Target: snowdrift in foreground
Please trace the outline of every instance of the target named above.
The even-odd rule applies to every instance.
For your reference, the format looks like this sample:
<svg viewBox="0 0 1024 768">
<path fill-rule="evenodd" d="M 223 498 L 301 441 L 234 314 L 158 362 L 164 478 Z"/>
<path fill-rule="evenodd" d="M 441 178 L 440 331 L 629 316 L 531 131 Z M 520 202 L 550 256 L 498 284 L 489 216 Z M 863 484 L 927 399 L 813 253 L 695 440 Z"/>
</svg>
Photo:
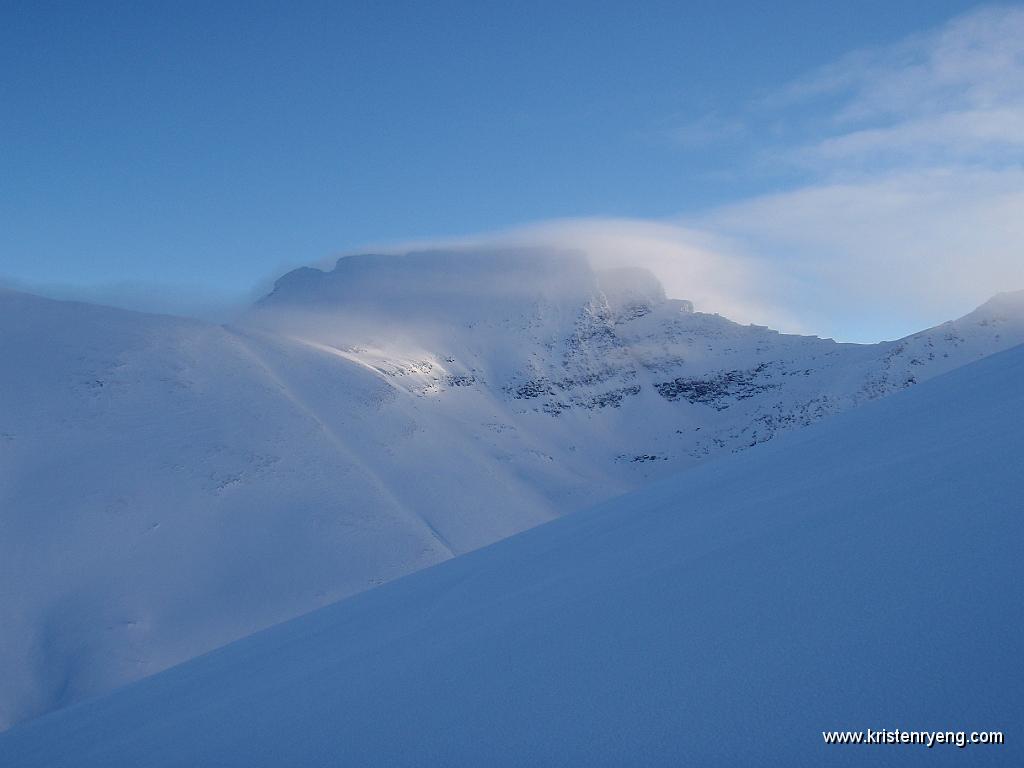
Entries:
<svg viewBox="0 0 1024 768">
<path fill-rule="evenodd" d="M 0 758 L 17 766 L 544 765 L 1021 765 L 1024 675 L 1024 589 L 1021 424 L 1024 411 L 1024 347 L 1018 347 L 750 451 L 700 467 L 594 509 L 564 518 L 270 629 L 107 696 L 59 711 L 0 735 Z M 1005 731 L 1003 746 L 824 745 L 821 731 L 871 729 Z"/>
</svg>

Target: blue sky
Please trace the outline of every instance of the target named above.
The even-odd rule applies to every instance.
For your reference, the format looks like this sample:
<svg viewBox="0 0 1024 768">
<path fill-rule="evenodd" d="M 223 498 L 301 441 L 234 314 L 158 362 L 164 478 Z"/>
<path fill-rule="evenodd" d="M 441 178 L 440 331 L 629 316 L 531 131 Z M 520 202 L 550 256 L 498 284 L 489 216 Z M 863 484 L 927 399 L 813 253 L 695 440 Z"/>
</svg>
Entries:
<svg viewBox="0 0 1024 768">
<path fill-rule="evenodd" d="M 856 2 L 446 3 L 0 3 L 0 276 L 17 285 L 48 290 L 130 285 L 153 300 L 155 291 L 240 295 L 283 269 L 369 245 L 545 227 L 576 238 L 596 237 L 628 254 L 631 234 L 669 231 L 666 247 L 654 254 L 674 292 L 690 294 L 739 319 L 863 340 L 895 334 L 963 309 L 1015 278 L 1013 216 L 1020 171 L 1024 57 L 1016 37 L 1020 5 L 977 10 L 975 2 Z M 905 239 L 957 213 L 1008 209 L 997 222 L 965 218 L 957 230 L 995 228 L 998 242 L 965 239 L 957 251 L 972 261 L 906 302 L 899 301 L 938 246 L 921 246 L 920 261 L 900 262 L 901 281 L 873 270 L 888 264 Z M 708 263 L 671 269 L 696 248 Z M 997 51 L 980 67 L 965 51 Z M 978 273 L 963 286 L 962 270 Z M 875 276 L 891 288 L 872 289 Z"/>
</svg>

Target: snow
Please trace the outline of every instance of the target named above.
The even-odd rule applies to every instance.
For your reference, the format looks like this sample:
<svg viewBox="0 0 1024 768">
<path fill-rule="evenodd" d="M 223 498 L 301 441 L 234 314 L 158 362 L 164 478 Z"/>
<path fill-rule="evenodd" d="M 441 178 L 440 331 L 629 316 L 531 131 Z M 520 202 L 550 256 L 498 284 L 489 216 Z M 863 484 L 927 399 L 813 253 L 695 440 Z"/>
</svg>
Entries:
<svg viewBox="0 0 1024 768">
<path fill-rule="evenodd" d="M 1024 341 L 1024 294 L 1001 296 L 966 317 L 899 341 L 860 347 L 740 325 L 665 296 L 655 279 L 641 270 L 596 271 L 577 253 L 501 251 L 348 257 L 330 271 L 306 269 L 291 273 L 250 314 L 227 326 L 0 292 L 0 678 L 0 728 L 113 689 L 290 618 L 557 518 L 866 403 Z"/>
<path fill-rule="evenodd" d="M 104 697 L 58 711 L 0 735 L 0 756 L 17 766 L 538 765 L 1020 765 L 1024 675 L 1024 567 L 1019 552 L 1024 523 L 1024 462 L 1020 450 L 1020 416 L 1024 411 L 1024 347 L 1019 346 L 752 449 L 720 459 L 289 621 Z M 824 746 L 822 730 L 1004 730 L 1003 746 Z"/>
</svg>

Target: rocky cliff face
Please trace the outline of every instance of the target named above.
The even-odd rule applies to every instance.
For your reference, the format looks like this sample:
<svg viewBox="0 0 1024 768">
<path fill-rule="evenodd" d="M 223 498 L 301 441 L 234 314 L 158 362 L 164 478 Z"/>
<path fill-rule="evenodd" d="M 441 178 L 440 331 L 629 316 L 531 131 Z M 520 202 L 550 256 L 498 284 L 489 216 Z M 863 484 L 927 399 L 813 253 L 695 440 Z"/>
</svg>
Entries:
<svg viewBox="0 0 1024 768">
<path fill-rule="evenodd" d="M 586 418 L 616 422 L 615 438 L 605 449 L 616 462 L 633 451 L 645 463 L 655 457 L 670 469 L 719 452 L 740 450 L 772 438 L 775 434 L 899 390 L 963 364 L 1024 341 L 1024 292 L 999 296 L 969 315 L 900 340 L 873 345 L 840 344 L 828 339 L 780 334 L 765 327 L 739 325 L 717 315 L 695 312 L 691 301 L 669 299 L 654 276 L 642 269 L 592 271 L 579 254 L 511 253 L 489 254 L 418 254 L 341 259 L 333 272 L 303 270 L 283 279 L 264 303 L 261 321 L 271 327 L 297 328 L 300 335 L 334 346 L 387 376 L 399 378 L 401 388 L 412 395 L 446 395 L 455 409 L 469 388 L 496 400 L 515 417 L 537 414 L 553 417 L 626 408 L 628 419 L 606 414 Z M 474 265 L 469 277 L 459 278 L 474 295 L 471 301 L 426 302 L 418 284 L 434 262 L 456 275 L 459 257 Z M 373 320 L 365 317 L 371 292 L 362 271 L 377 276 L 379 264 L 387 264 L 389 304 L 372 306 Z M 491 300 L 511 284 L 529 289 L 510 303 Z M 397 338 L 417 349 L 413 357 L 397 342 Z M 379 327 L 372 326 L 380 313 L 388 316 Z M 430 317 L 427 330 L 415 316 Z"/>
</svg>

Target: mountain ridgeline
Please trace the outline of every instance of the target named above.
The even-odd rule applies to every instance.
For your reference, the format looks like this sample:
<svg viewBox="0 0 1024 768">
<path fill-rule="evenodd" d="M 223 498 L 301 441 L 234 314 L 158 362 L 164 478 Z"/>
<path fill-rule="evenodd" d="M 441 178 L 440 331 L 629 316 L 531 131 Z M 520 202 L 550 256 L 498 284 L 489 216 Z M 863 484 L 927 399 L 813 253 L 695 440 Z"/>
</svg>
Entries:
<svg viewBox="0 0 1024 768">
<path fill-rule="evenodd" d="M 0 755 L 22 768 L 67 768 L 302 765 L 472 766 L 575 765 L 997 766 L 1021 765 L 1022 679 L 1024 564 L 1020 556 L 1024 462 L 1019 451 L 1024 345 L 974 363 L 751 450 L 723 458 L 268 629 L 141 682 L 0 734 Z M 824 734 L 869 728 L 951 734 L 939 743 L 828 744 Z M 971 744 L 967 733 L 1000 734 L 1000 739 Z"/>
<path fill-rule="evenodd" d="M 858 346 L 743 325 L 668 297 L 653 275 L 640 269 L 595 270 L 580 253 L 508 250 L 345 257 L 330 272 L 306 268 L 286 274 L 252 310 L 226 326 L 0 291 L 0 610 L 7 619 L 0 643 L 0 726 L 11 725 L 164 669 L 263 628 L 721 456 L 726 456 L 1024 342 L 1024 293 L 1001 295 L 964 317 L 894 342 Z"/>
</svg>

